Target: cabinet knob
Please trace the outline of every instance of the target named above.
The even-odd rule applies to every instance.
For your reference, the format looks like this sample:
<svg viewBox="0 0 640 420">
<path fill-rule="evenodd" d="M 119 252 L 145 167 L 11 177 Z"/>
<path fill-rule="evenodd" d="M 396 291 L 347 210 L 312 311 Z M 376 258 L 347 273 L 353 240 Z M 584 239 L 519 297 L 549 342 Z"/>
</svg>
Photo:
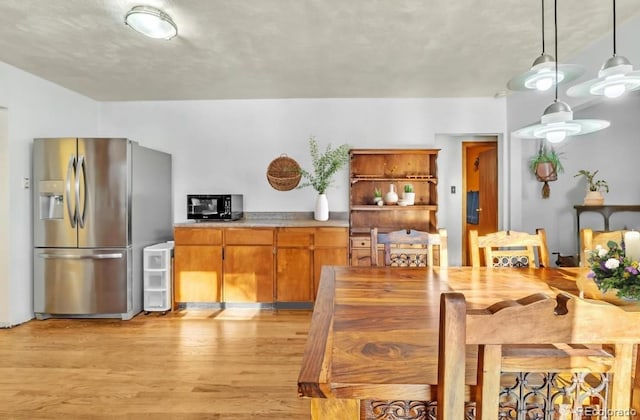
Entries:
<svg viewBox="0 0 640 420">
<path fill-rule="evenodd" d="M 481 212 L 482 210 L 482 208 L 478 208 L 477 210 L 476 208 L 476 212 Z"/>
</svg>

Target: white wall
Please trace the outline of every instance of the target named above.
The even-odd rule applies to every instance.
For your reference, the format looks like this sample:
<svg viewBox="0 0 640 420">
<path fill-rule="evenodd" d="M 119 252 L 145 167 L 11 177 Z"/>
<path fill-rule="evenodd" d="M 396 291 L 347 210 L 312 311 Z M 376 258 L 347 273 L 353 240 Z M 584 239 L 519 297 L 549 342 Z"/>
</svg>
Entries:
<svg viewBox="0 0 640 420">
<path fill-rule="evenodd" d="M 356 148 L 384 148 L 403 147 L 442 148 L 439 164 L 439 186 L 460 185 L 460 140 L 454 136 L 469 133 L 496 134 L 505 132 L 505 100 L 489 98 L 465 98 L 461 99 L 317 99 L 138 102 L 102 103 L 100 135 L 132 137 L 143 145 L 167 151 L 173 155 L 174 193 L 174 217 L 177 222 L 186 221 L 186 194 L 191 193 L 244 193 L 246 211 L 313 211 L 316 193 L 311 188 L 281 192 L 270 187 L 266 178 L 266 170 L 271 161 L 284 153 L 295 159 L 305 168 L 311 167 L 307 139 L 313 134 L 323 148 L 329 142 L 334 146 L 347 143 Z M 448 190 L 438 194 L 442 199 L 439 212 L 439 225 L 450 230 L 450 237 L 459 238 L 461 229 L 461 217 L 450 217 L 449 213 L 461 213 L 461 201 L 447 201 Z M 336 178 L 336 185 L 327 192 L 331 211 L 347 212 L 348 208 L 348 177 L 346 167 Z M 451 252 L 451 264 L 459 263 L 461 256 Z M 443 133 L 454 137 L 435 137 Z"/>
<path fill-rule="evenodd" d="M 0 197 L 3 198 L 0 202 L 0 326 L 10 319 L 9 305 L 10 299 L 9 268 L 9 206 L 9 200 L 3 199 L 9 197 L 9 164 L 8 141 L 8 120 L 6 108 L 0 108 Z"/>
<path fill-rule="evenodd" d="M 98 125 L 98 104 L 94 101 L 8 65 L 0 62 L 0 107 L 6 108 L 8 137 L 0 149 L 0 171 L 2 186 L 8 190 L 2 194 L 0 202 L 1 225 L 9 230 L 0 237 L 0 253 L 4 247 L 9 250 L 5 260 L 0 259 L 0 321 L 0 327 L 14 325 L 33 318 L 32 289 L 32 272 L 31 189 L 23 189 L 23 178 L 31 178 L 31 146 L 33 138 L 52 136 L 94 136 Z M 0 145 L 4 141 L 0 133 Z"/>
<path fill-rule="evenodd" d="M 550 183 L 551 195 L 549 199 L 542 199 L 540 192 L 542 186 L 529 172 L 526 166 L 528 159 L 536 153 L 538 141 L 511 137 L 508 144 L 511 148 L 512 170 L 511 206 L 513 213 L 509 224 L 512 229 L 532 231 L 539 227 L 546 228 L 550 252 L 560 252 L 564 254 L 576 254 L 578 250 L 575 210 L 572 206 L 583 203 L 585 188 L 584 180 L 572 177 L 579 169 L 596 170 L 609 182 L 612 191 L 605 196 L 605 204 L 640 204 L 640 177 L 635 175 L 640 149 L 640 92 L 633 92 L 628 97 L 615 100 L 572 99 L 560 88 L 559 99 L 568 103 L 574 109 L 574 118 L 607 119 L 612 125 L 605 130 L 587 135 L 571 137 L 558 145 L 555 150 L 564 153 L 565 173 L 560 175 L 557 181 Z M 507 120 L 509 132 L 538 121 L 545 108 L 553 102 L 553 93 L 517 93 L 507 99 Z M 611 34 L 574 57 L 563 60 L 560 50 L 561 61 L 583 65 L 587 70 L 579 81 L 594 78 L 603 62 L 612 55 Z M 640 68 L 640 17 L 617 28 L 617 53 L 626 56 L 634 65 L 636 70 Z M 611 217 L 611 229 L 626 227 L 640 229 L 640 213 L 619 213 Z M 581 226 L 603 229 L 602 217 L 592 212 L 581 216 Z"/>
</svg>

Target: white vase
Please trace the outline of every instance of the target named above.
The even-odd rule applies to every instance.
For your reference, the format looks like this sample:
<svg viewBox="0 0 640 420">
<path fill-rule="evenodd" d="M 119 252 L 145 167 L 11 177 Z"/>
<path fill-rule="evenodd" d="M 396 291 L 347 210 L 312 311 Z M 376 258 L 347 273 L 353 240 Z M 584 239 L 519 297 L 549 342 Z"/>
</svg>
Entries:
<svg viewBox="0 0 640 420">
<path fill-rule="evenodd" d="M 390 188 L 388 192 L 385 195 L 384 199 L 384 203 L 388 205 L 396 204 L 398 201 L 398 196 L 395 190 L 395 186 L 394 184 L 390 184 Z"/>
<path fill-rule="evenodd" d="M 327 221 L 329 218 L 329 208 L 327 199 L 326 194 L 319 194 L 317 197 L 314 215 L 314 219 L 318 221 Z"/>
</svg>

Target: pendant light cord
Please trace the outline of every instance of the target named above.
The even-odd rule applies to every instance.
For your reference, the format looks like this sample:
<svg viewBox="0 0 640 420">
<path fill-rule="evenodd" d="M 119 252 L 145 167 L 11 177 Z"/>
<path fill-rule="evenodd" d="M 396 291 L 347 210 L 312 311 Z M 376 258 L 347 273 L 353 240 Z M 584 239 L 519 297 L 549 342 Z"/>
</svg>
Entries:
<svg viewBox="0 0 640 420">
<path fill-rule="evenodd" d="M 554 102 L 557 102 L 558 98 L 558 48 L 557 15 L 557 0 L 554 0 L 554 41 L 555 53 L 554 51 L 555 57 L 555 97 Z"/>
<path fill-rule="evenodd" d="M 545 53 L 545 47 L 544 24 L 545 20 L 544 11 L 544 0 L 541 1 L 542 5 L 542 20 L 541 18 L 542 24 L 542 55 L 546 54 Z"/>
<path fill-rule="evenodd" d="M 615 58 L 616 54 L 616 2 L 617 1 L 613 0 L 613 55 Z"/>
</svg>

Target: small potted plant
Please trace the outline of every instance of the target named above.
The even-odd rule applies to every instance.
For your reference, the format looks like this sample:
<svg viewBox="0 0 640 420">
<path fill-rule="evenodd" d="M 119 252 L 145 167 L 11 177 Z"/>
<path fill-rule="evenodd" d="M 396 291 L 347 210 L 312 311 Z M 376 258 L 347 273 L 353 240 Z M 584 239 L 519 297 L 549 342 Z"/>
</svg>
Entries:
<svg viewBox="0 0 640 420">
<path fill-rule="evenodd" d="M 415 195 L 414 188 L 412 184 L 405 184 L 402 196 L 402 198 L 407 205 L 414 205 L 415 199 Z"/>
<path fill-rule="evenodd" d="M 609 187 L 607 181 L 602 179 L 595 180 L 595 175 L 600 171 L 596 170 L 592 172 L 583 169 L 578 171 L 573 177 L 585 177 L 587 181 L 587 190 L 583 204 L 584 205 L 604 205 L 604 199 L 603 192 L 609 193 Z"/>
<path fill-rule="evenodd" d="M 374 198 L 373 200 L 374 204 L 377 204 L 383 200 L 381 188 L 375 188 L 374 193 Z"/>
<path fill-rule="evenodd" d="M 561 161 L 561 153 L 556 152 L 552 146 L 548 146 L 546 142 L 542 141 L 540 144 L 537 154 L 529 160 L 529 168 L 538 181 L 544 182 L 542 190 L 542 197 L 547 199 L 550 195 L 550 190 L 548 182 L 557 180 L 557 174 L 565 171 Z"/>
</svg>

